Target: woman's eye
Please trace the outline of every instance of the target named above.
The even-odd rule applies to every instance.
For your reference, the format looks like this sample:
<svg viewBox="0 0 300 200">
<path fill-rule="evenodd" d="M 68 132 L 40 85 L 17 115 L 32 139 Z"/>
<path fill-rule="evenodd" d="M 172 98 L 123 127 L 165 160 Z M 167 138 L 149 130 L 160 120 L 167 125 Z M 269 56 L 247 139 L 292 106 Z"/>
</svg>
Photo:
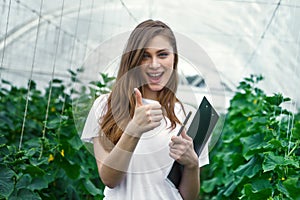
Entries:
<svg viewBox="0 0 300 200">
<path fill-rule="evenodd" d="M 146 59 L 150 57 L 149 54 L 145 54 L 147 53 L 143 54 L 143 59 Z"/>
<path fill-rule="evenodd" d="M 160 52 L 159 57 L 163 57 L 163 58 L 168 56 L 170 54 L 166 53 L 161 53 Z"/>
</svg>

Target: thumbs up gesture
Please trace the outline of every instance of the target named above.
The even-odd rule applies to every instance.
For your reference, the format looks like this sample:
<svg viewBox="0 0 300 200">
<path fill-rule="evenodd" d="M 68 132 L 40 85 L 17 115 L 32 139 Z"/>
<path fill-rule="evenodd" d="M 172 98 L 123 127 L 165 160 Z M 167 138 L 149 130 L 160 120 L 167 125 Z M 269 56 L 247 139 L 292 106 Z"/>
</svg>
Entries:
<svg viewBox="0 0 300 200">
<path fill-rule="evenodd" d="M 144 105 L 142 101 L 142 96 L 140 92 L 137 88 L 134 89 L 135 93 L 136 103 L 134 115 L 132 120 L 130 121 L 125 130 L 126 133 L 136 137 L 140 137 L 142 134 L 155 128 L 159 126 L 163 117 L 162 112 L 161 105 L 158 103 L 153 103 Z"/>
<path fill-rule="evenodd" d="M 134 88 L 135 97 L 136 101 L 136 108 L 143 106 L 142 97 L 142 96 L 140 92 L 137 88 Z"/>
</svg>

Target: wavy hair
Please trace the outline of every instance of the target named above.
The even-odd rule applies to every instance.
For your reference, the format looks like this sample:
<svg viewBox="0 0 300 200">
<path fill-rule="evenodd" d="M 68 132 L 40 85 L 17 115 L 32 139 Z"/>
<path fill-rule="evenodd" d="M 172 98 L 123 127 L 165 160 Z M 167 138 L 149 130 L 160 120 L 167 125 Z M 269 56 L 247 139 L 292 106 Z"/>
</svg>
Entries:
<svg viewBox="0 0 300 200">
<path fill-rule="evenodd" d="M 174 64 L 171 77 L 164 88 L 159 92 L 158 99 L 164 110 L 164 114 L 169 118 L 171 125 L 169 128 L 174 129 L 177 123 L 181 124 L 174 112 L 175 103 L 179 102 L 182 105 L 175 95 L 177 90 L 178 82 L 177 63 L 178 65 L 178 55 L 176 41 L 174 34 L 170 28 L 164 23 L 160 21 L 146 20 L 138 25 L 132 32 L 130 35 L 122 55 L 116 81 L 108 98 L 107 111 L 103 116 L 100 123 L 101 129 L 108 139 L 114 144 L 116 144 L 121 136 L 127 125 L 134 115 L 135 103 L 134 88 L 138 88 L 143 96 L 144 92 L 144 84 L 139 73 L 138 66 L 140 65 L 145 49 L 144 48 L 151 39 L 158 35 L 163 36 L 168 39 L 173 49 L 174 55 Z"/>
</svg>

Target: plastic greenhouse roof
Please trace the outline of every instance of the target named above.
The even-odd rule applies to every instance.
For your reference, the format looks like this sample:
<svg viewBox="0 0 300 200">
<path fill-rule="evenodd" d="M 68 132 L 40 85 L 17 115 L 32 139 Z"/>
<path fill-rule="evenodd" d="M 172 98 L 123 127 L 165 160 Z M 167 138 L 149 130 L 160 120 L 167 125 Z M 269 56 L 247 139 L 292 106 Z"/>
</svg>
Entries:
<svg viewBox="0 0 300 200">
<path fill-rule="evenodd" d="M 298 88 L 300 84 L 299 59 L 300 37 L 300 5 L 300 0 L 205 0 L 200 1 L 186 0 L 171 1 L 145 0 L 103 0 L 99 1 L 91 0 L 50 0 L 39 1 L 27 0 L 7 0 L 0 3 L 0 51 L 1 65 L 0 74 L 1 78 L 23 85 L 31 77 L 42 85 L 48 82 L 52 77 L 65 78 L 69 76 L 67 69 L 75 69 L 83 65 L 86 59 L 94 49 L 108 40 L 131 30 L 140 22 L 149 18 L 161 20 L 167 23 L 175 32 L 183 35 L 188 38 L 201 48 L 211 60 L 220 79 L 218 84 L 224 86 L 228 98 L 234 92 L 237 85 L 242 79 L 250 74 L 261 74 L 266 78 L 260 85 L 268 94 L 279 92 L 293 99 L 292 107 L 299 108 L 300 94 Z M 195 66 L 184 56 L 187 52 L 182 52 L 182 72 L 183 76 L 199 75 L 206 80 L 201 71 L 195 71 Z M 91 71 L 82 78 L 89 80 L 95 79 L 95 71 Z M 110 72 L 117 61 L 117 56 L 110 63 Z M 182 80 L 183 89 L 186 81 Z M 104 70 L 98 68 L 92 70 Z M 210 91 L 214 93 L 214 87 Z M 122 48 L 116 51 L 121 52 Z"/>
</svg>

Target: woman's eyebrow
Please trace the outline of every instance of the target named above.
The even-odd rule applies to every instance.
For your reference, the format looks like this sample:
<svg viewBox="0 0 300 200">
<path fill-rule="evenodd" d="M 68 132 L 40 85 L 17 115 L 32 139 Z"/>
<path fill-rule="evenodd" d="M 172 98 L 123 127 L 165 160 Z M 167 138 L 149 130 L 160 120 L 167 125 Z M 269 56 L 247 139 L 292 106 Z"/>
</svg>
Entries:
<svg viewBox="0 0 300 200">
<path fill-rule="evenodd" d="M 168 51 L 169 53 L 169 49 L 165 48 L 163 49 L 161 49 L 156 52 L 158 53 Z"/>
<path fill-rule="evenodd" d="M 170 49 L 166 48 L 162 48 L 164 49 L 158 49 L 155 53 L 167 52 L 171 52 Z M 149 49 L 148 51 L 149 48 L 145 48 L 145 53 L 149 53 Z"/>
</svg>

